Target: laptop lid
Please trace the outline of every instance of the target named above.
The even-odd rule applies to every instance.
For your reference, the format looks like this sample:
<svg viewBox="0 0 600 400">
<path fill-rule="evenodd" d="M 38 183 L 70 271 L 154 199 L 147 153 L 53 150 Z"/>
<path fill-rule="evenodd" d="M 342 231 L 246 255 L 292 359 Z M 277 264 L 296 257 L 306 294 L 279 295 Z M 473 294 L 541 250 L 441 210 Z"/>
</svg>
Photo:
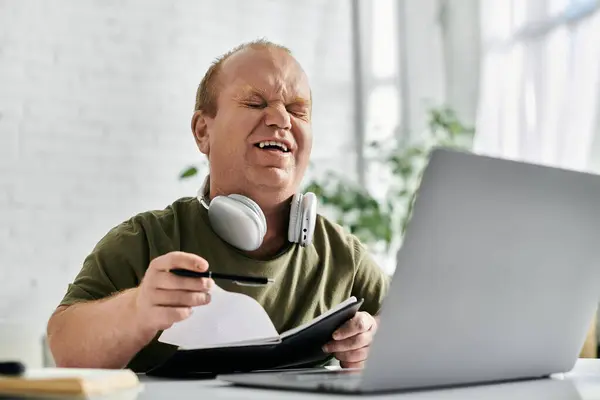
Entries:
<svg viewBox="0 0 600 400">
<path fill-rule="evenodd" d="M 440 149 L 433 152 L 422 179 L 390 289 L 382 309 L 381 320 L 362 377 L 361 387 L 363 391 L 430 387 L 535 377 L 570 370 L 576 361 L 598 302 L 600 291 L 600 177 L 592 175 L 449 150 Z"/>
</svg>

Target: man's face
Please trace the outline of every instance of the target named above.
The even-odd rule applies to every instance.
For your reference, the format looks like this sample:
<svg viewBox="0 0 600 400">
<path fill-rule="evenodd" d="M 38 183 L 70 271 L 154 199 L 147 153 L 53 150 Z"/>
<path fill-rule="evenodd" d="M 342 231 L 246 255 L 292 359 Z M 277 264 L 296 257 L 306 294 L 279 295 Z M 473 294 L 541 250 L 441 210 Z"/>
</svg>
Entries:
<svg viewBox="0 0 600 400">
<path fill-rule="evenodd" d="M 288 54 L 280 50 L 263 50 L 247 49 L 235 54 L 225 61 L 219 76 L 220 88 L 217 103 L 217 112 L 214 118 L 202 116 L 194 129 L 200 150 L 209 156 L 211 174 L 217 183 L 225 190 L 231 189 L 252 196 L 268 193 L 284 198 L 291 196 L 298 188 L 307 167 L 312 146 L 310 90 L 307 77 L 296 61 Z M 200 136 L 197 131 L 204 126 L 205 134 Z"/>
</svg>

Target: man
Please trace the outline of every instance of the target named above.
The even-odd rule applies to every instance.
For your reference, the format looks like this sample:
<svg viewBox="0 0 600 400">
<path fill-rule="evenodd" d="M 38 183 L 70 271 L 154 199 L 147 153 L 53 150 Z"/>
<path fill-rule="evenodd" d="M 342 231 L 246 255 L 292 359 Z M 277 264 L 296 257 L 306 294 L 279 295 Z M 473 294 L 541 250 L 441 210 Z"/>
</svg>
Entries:
<svg viewBox="0 0 600 400">
<path fill-rule="evenodd" d="M 226 54 L 209 68 L 198 89 L 192 129 L 199 150 L 208 157 L 210 168 L 208 201 L 218 195 L 241 194 L 253 199 L 264 212 L 267 228 L 261 247 L 252 251 L 243 251 L 223 241 L 213 230 L 206 210 L 195 197 L 179 199 L 164 210 L 141 213 L 111 230 L 94 248 L 48 324 L 48 337 L 51 350 L 58 366 L 75 367 L 129 368 L 143 372 L 167 359 L 177 348 L 157 341 L 161 331 L 190 316 L 192 307 L 210 303 L 210 287 L 215 284 L 209 279 L 188 279 L 167 272 L 175 267 L 201 271 L 208 270 L 237 274 L 252 273 L 276 278 L 276 283 L 263 288 L 237 286 L 226 281 L 218 282 L 220 287 L 252 296 L 264 307 L 280 332 L 308 321 L 352 295 L 365 299 L 362 310 L 338 330 L 324 350 L 338 359 L 342 367 L 362 367 L 378 322 L 375 318 L 387 290 L 388 280 L 356 238 L 321 216 L 317 217 L 313 243 L 305 248 L 287 241 L 290 201 L 298 190 L 309 160 L 312 144 L 311 117 L 311 92 L 305 72 L 286 48 L 265 40 L 243 45 Z M 285 145 L 285 149 L 259 146 L 266 141 Z"/>
</svg>

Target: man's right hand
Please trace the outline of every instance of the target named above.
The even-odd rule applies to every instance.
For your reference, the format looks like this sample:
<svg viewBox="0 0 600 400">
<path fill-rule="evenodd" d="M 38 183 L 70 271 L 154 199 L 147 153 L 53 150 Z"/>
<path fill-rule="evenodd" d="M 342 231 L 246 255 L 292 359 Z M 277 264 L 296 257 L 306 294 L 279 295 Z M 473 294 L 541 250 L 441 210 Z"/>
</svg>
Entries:
<svg viewBox="0 0 600 400">
<path fill-rule="evenodd" d="M 197 255 L 183 252 L 171 252 L 152 260 L 141 283 L 138 287 L 135 300 L 136 316 L 139 325 L 145 331 L 156 333 L 157 331 L 167 329 L 176 322 L 186 319 L 191 315 L 192 307 L 208 304 L 210 300 L 209 290 L 213 283 L 211 278 L 193 278 L 178 276 L 168 271 L 174 268 L 182 268 L 202 272 L 208 269 L 208 262 Z"/>
</svg>

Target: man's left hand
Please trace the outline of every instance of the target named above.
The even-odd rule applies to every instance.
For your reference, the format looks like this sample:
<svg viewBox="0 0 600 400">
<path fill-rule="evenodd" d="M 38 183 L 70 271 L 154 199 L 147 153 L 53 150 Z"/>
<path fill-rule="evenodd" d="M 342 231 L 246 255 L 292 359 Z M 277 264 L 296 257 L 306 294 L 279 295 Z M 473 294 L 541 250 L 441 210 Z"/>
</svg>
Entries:
<svg viewBox="0 0 600 400">
<path fill-rule="evenodd" d="M 342 368 L 362 368 L 367 357 L 370 345 L 372 341 L 374 333 L 377 327 L 377 319 L 366 312 L 358 312 L 355 316 L 344 324 L 333 333 L 333 340 L 326 344 L 322 349 L 328 353 L 333 354 L 335 358 L 339 360 Z"/>
</svg>

